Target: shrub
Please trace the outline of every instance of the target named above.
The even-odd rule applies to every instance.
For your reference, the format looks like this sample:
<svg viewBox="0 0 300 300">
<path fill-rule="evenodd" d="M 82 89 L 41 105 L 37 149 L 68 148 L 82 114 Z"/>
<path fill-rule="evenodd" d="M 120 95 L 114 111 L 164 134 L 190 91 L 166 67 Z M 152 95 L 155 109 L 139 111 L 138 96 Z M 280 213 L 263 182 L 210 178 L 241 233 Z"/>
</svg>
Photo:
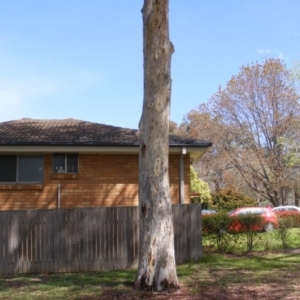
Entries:
<svg viewBox="0 0 300 300">
<path fill-rule="evenodd" d="M 196 203 L 194 202 L 202 203 L 202 208 L 207 208 L 212 205 L 211 204 L 211 196 L 209 187 L 208 183 L 205 182 L 198 178 L 198 177 L 195 170 L 191 165 L 190 170 L 190 174 L 191 190 L 192 192 L 199 193 L 199 197 L 194 197 L 192 198 L 192 202 Z"/>
<path fill-rule="evenodd" d="M 264 220 L 258 215 L 252 215 L 252 214 L 234 217 L 230 217 L 227 213 L 222 212 L 215 214 L 202 216 L 202 223 L 203 233 L 209 235 L 210 241 L 217 246 L 217 250 L 220 252 L 225 252 L 233 243 L 237 244 L 239 238 L 239 234 L 232 234 L 243 232 L 246 237 L 246 247 L 247 251 L 252 251 L 257 236 L 259 232 L 257 229 L 261 227 L 261 223 Z M 206 241 L 208 238 L 206 235 Z"/>
<path fill-rule="evenodd" d="M 230 243 L 232 242 L 233 236 L 227 233 L 229 225 L 232 220 L 230 218 L 227 213 L 219 213 L 211 215 L 206 215 L 202 216 L 202 225 L 204 235 L 205 233 L 209 234 L 209 239 L 210 237 L 211 242 L 217 246 L 217 250 L 220 252 L 225 252 Z"/>
<path fill-rule="evenodd" d="M 280 239 L 282 243 L 283 249 L 287 249 L 288 236 L 289 236 L 290 229 L 294 227 L 296 222 L 297 222 L 297 219 L 294 218 L 294 215 L 289 215 L 291 216 L 282 216 L 278 217 L 279 225 L 279 226 L 276 232 L 277 235 Z"/>
<path fill-rule="evenodd" d="M 261 228 L 263 221 L 262 217 L 258 215 L 248 214 L 247 215 L 239 216 L 237 221 L 241 224 L 241 229 L 239 230 L 245 232 L 246 236 L 246 241 L 247 251 L 252 251 L 253 249 L 255 238 L 256 238 L 258 233 L 257 228 Z"/>
<path fill-rule="evenodd" d="M 235 209 L 239 207 L 249 207 L 256 206 L 256 202 L 251 198 L 245 195 L 234 190 L 228 189 L 224 189 L 222 190 L 221 190 L 216 193 L 212 193 L 212 208 L 213 208 L 219 211 L 229 211 Z"/>
<path fill-rule="evenodd" d="M 300 225 L 300 214 L 294 214 L 287 216 L 290 217 L 292 220 L 292 227 L 298 227 L 299 229 Z"/>
<path fill-rule="evenodd" d="M 294 216 L 293 214 L 293 219 L 294 221 L 293 226 L 296 227 L 300 228 L 300 214 L 295 214 Z"/>
</svg>

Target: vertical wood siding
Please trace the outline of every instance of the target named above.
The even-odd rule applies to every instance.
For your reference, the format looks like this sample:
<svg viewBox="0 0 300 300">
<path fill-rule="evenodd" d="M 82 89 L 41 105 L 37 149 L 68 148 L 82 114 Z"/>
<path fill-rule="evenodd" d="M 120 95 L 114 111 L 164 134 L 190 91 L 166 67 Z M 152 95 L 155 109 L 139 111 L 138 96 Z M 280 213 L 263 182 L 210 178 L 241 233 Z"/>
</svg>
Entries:
<svg viewBox="0 0 300 300">
<path fill-rule="evenodd" d="M 37 273 L 62 272 L 82 272 L 132 268 L 137 268 L 139 235 L 138 217 L 138 207 L 112 207 L 107 208 L 70 209 L 48 210 L 0 211 L 0 274 Z M 175 240 L 175 247 L 176 263 L 179 264 L 191 259 L 198 260 L 201 256 L 201 208 L 199 204 L 173 205 L 173 213 Z"/>
</svg>

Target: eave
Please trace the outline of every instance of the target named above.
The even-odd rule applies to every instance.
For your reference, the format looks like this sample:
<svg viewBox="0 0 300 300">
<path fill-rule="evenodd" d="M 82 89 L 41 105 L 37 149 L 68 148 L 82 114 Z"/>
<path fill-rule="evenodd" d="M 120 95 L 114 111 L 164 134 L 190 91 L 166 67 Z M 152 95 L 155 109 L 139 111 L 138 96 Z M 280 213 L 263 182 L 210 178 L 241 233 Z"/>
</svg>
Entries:
<svg viewBox="0 0 300 300">
<path fill-rule="evenodd" d="M 8 154 L 13 153 L 18 154 L 41 153 L 45 154 L 58 153 L 79 153 L 102 154 L 139 154 L 139 146 L 96 146 L 60 145 L 19 145 L 0 145 L 0 154 Z M 190 154 L 190 161 L 192 162 L 196 160 L 202 156 L 209 148 L 212 145 L 208 143 L 207 145 L 199 146 L 182 145 L 174 146 L 169 146 L 169 154 Z"/>
</svg>

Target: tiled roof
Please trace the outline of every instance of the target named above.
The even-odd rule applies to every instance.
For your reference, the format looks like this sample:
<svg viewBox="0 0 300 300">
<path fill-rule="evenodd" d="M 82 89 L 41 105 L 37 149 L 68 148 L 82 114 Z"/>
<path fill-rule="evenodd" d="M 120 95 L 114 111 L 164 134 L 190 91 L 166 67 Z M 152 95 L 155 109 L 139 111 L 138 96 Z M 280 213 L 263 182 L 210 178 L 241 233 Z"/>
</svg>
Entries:
<svg viewBox="0 0 300 300">
<path fill-rule="evenodd" d="M 29 119 L 25 119 L 17 120 L 0 123 L 0 145 L 56 145 L 65 146 L 70 145 L 77 146 L 81 145 L 102 146 L 139 146 L 139 131 L 134 129 L 128 129 L 73 119 L 53 120 L 45 120 Z M 193 139 L 184 138 L 177 136 L 170 135 L 170 146 L 183 146 L 210 147 L 212 143 Z"/>
</svg>

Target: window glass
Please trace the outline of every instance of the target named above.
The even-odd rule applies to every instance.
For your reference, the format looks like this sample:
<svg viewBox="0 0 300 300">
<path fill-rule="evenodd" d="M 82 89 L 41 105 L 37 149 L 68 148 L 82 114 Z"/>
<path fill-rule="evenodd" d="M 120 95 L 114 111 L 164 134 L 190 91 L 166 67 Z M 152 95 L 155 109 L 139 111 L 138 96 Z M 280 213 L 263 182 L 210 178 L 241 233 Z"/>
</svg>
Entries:
<svg viewBox="0 0 300 300">
<path fill-rule="evenodd" d="M 40 155 L 0 155 L 0 182 L 11 183 L 34 182 L 34 183 L 43 181 L 43 157 Z"/>
<path fill-rule="evenodd" d="M 64 173 L 65 171 L 65 155 L 63 154 L 58 154 L 53 156 L 53 172 L 58 173 Z"/>
<path fill-rule="evenodd" d="M 78 155 L 76 154 L 68 154 L 67 157 L 67 172 L 70 173 L 68 172 L 75 173 L 73 172 L 77 173 L 78 171 Z"/>
<path fill-rule="evenodd" d="M 0 155 L 0 182 L 16 182 L 17 157 L 16 155 Z"/>
<path fill-rule="evenodd" d="M 285 208 L 279 208 L 275 210 L 277 211 L 281 211 L 281 212 L 285 210 Z"/>
<path fill-rule="evenodd" d="M 78 171 L 78 154 L 56 154 L 54 155 L 53 156 L 53 172 L 56 173 L 77 173 Z"/>
<path fill-rule="evenodd" d="M 18 174 L 19 182 L 42 182 L 43 180 L 43 160 L 42 156 L 19 156 L 19 169 L 18 167 L 19 172 Z"/>
</svg>

